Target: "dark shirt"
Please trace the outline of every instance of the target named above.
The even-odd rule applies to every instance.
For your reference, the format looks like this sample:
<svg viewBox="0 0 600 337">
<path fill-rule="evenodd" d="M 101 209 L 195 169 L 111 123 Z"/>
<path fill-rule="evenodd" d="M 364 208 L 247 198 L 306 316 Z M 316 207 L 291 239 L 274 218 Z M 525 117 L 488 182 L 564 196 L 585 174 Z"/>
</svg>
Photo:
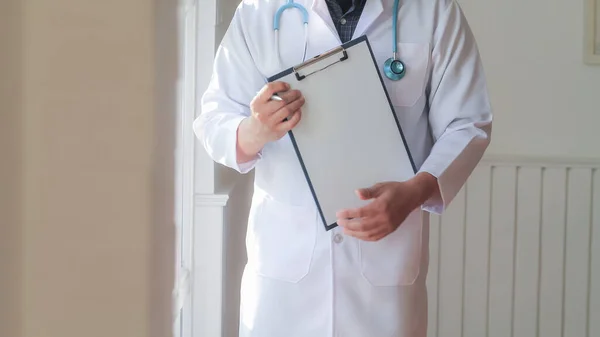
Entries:
<svg viewBox="0 0 600 337">
<path fill-rule="evenodd" d="M 357 25 L 365 4 L 367 0 L 326 0 L 327 5 L 332 19 L 342 42 L 343 43 L 347 42 L 352 39 L 354 31 Z"/>
</svg>

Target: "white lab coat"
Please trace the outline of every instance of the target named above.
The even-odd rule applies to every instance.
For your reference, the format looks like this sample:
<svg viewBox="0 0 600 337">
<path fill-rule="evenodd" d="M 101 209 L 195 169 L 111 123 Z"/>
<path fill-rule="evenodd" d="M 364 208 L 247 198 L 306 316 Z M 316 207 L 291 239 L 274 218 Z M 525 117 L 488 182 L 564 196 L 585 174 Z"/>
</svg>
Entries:
<svg viewBox="0 0 600 337">
<path fill-rule="evenodd" d="M 240 318 L 240 337 L 425 337 L 427 325 L 427 295 L 425 283 L 428 267 L 429 212 L 441 213 L 457 193 L 482 156 L 490 141 L 492 116 L 482 66 L 474 38 L 456 0 L 402 0 L 399 14 L 398 51 L 407 68 L 405 79 L 395 82 L 384 79 L 417 167 L 438 177 L 442 200 L 431 200 L 410 215 L 398 230 L 378 242 L 365 242 L 344 235 L 339 228 L 326 232 L 319 221 L 313 200 L 288 136 L 266 146 L 253 161 L 240 165 L 236 164 L 236 131 L 240 122 L 250 114 L 249 103 L 268 77 L 302 61 L 304 32 L 299 13 L 294 10 L 283 12 L 279 41 L 282 63 L 277 62 L 272 16 L 284 0 L 245 0 L 237 9 L 216 56 L 212 81 L 201 102 L 201 112 L 193 127 L 205 149 L 215 161 L 243 173 L 255 169 L 255 189 L 248 221 L 247 242 L 248 261 L 242 279 Z M 367 35 L 380 67 L 392 52 L 392 0 L 368 0 L 353 36 Z M 307 59 L 341 44 L 324 0 L 297 0 L 310 11 Z"/>
</svg>

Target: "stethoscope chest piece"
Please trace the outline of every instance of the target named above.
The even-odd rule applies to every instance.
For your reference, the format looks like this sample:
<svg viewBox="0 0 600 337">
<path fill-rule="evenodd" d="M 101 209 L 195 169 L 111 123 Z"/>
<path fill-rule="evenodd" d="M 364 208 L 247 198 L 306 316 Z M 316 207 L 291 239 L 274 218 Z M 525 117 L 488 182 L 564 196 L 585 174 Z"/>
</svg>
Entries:
<svg viewBox="0 0 600 337">
<path fill-rule="evenodd" d="M 391 80 L 395 81 L 399 80 L 403 78 L 406 72 L 406 67 L 402 61 L 395 58 L 390 58 L 385 61 L 384 67 L 384 72 L 387 78 Z"/>
</svg>

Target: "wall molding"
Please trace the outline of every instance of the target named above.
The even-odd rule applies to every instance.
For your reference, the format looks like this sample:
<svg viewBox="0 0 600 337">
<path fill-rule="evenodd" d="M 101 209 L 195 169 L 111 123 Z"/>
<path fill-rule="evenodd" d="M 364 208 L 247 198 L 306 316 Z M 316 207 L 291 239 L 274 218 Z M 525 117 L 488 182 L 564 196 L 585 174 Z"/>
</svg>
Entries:
<svg viewBox="0 0 600 337">
<path fill-rule="evenodd" d="M 481 160 L 480 165 L 485 166 L 506 166 L 529 167 L 548 167 L 571 168 L 600 168 L 600 158 L 571 157 L 565 156 L 535 156 L 513 155 L 485 155 Z"/>
<path fill-rule="evenodd" d="M 230 191 L 226 194 L 194 194 L 194 203 L 195 207 L 225 207 L 229 199 Z"/>
</svg>

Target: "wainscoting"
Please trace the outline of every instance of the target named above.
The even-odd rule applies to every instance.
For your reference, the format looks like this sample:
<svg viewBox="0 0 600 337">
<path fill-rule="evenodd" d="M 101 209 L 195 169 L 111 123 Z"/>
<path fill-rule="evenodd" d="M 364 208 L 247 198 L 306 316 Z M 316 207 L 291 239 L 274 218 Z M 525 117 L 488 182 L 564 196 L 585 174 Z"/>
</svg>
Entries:
<svg viewBox="0 0 600 337">
<path fill-rule="evenodd" d="M 430 265 L 428 281 L 429 297 L 429 337 L 600 337 L 600 161 L 503 158 L 487 158 L 481 164 L 442 217 L 433 216 L 431 227 Z"/>
</svg>

